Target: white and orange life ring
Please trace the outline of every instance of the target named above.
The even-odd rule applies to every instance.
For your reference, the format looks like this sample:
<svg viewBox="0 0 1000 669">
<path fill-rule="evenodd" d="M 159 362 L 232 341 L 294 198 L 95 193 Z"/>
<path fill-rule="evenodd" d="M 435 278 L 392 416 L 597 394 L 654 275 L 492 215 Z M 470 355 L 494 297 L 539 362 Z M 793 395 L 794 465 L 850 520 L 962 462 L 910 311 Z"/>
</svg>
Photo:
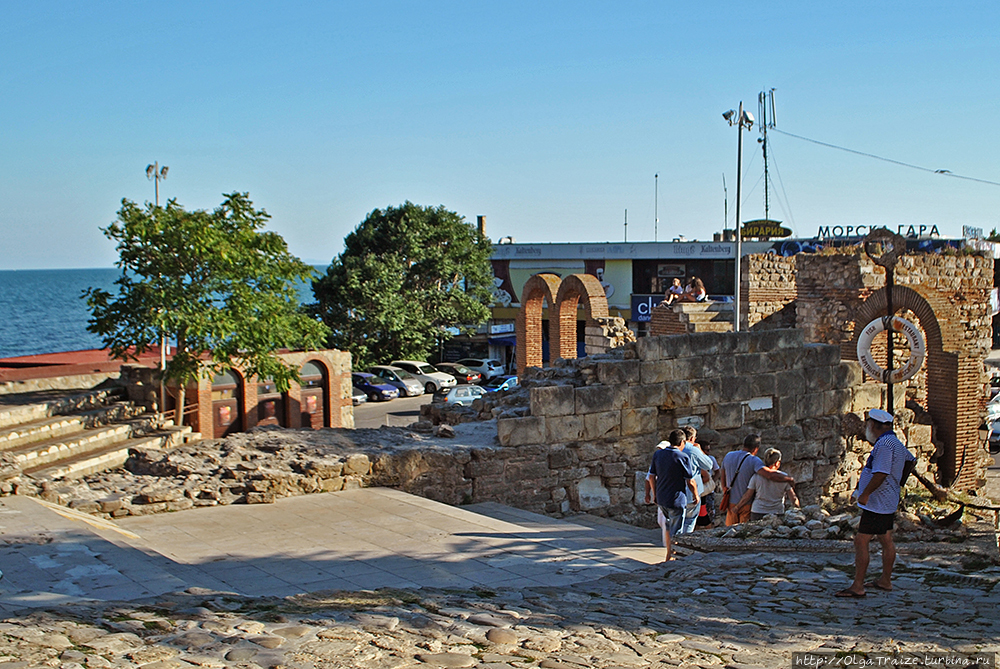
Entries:
<svg viewBox="0 0 1000 669">
<path fill-rule="evenodd" d="M 858 358 L 865 372 L 872 377 L 886 383 L 899 383 L 909 379 L 917 373 L 922 366 L 926 351 L 925 341 L 918 327 L 913 323 L 897 316 L 878 318 L 870 322 L 862 331 L 858 338 L 857 351 Z M 871 351 L 871 344 L 877 334 L 886 330 L 888 325 L 894 331 L 902 333 L 906 337 L 910 350 L 910 356 L 906 364 L 898 369 L 894 369 L 890 375 L 874 361 Z"/>
</svg>

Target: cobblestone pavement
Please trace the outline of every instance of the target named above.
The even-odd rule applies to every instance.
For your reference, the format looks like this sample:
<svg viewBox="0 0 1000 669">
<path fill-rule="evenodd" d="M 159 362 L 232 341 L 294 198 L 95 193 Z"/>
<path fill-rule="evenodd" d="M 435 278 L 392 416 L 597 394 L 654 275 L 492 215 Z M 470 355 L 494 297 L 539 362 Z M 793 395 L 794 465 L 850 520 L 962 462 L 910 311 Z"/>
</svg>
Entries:
<svg viewBox="0 0 1000 669">
<path fill-rule="evenodd" d="M 130 603 L 71 604 L 10 618 L 0 625 L 0 668 L 13 669 L 48 666 L 66 669 L 124 667 L 167 669 L 189 667 L 357 667 L 395 669 L 406 667 L 460 667 L 574 669 L 586 667 L 790 667 L 792 652 L 995 652 L 1000 649 L 1000 570 L 994 567 L 970 571 L 957 557 L 900 558 L 894 592 L 871 592 L 863 599 L 838 599 L 831 595 L 849 582 L 850 555 L 736 554 L 694 554 L 672 562 L 565 587 L 535 587 L 522 589 L 326 591 L 282 598 L 253 598 L 197 588 Z"/>
</svg>

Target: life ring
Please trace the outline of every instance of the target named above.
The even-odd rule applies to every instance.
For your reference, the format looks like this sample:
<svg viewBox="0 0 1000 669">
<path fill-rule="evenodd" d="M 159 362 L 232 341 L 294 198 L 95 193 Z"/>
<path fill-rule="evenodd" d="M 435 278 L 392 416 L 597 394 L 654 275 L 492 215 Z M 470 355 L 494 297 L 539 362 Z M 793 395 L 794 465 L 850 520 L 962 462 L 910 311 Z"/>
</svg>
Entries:
<svg viewBox="0 0 1000 669">
<path fill-rule="evenodd" d="M 857 350 L 858 358 L 865 372 L 870 376 L 886 383 L 899 383 L 913 377 L 922 366 L 926 351 L 926 347 L 922 334 L 916 325 L 898 316 L 878 318 L 870 322 L 862 331 L 858 339 Z M 893 331 L 900 332 L 906 337 L 910 350 L 910 358 L 903 367 L 892 370 L 891 376 L 874 361 L 871 351 L 871 345 L 874 338 L 877 334 L 886 330 L 889 322 Z"/>
</svg>

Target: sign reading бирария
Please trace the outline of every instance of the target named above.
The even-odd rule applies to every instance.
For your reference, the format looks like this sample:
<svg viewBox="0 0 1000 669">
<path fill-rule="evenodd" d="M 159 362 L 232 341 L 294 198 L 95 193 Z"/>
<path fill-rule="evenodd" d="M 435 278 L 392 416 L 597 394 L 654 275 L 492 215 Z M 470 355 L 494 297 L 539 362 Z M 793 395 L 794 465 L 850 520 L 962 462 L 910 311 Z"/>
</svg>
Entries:
<svg viewBox="0 0 1000 669">
<path fill-rule="evenodd" d="M 792 232 L 790 229 L 781 226 L 781 221 L 764 219 L 743 222 L 741 233 L 743 238 L 782 238 L 791 236 Z"/>
</svg>

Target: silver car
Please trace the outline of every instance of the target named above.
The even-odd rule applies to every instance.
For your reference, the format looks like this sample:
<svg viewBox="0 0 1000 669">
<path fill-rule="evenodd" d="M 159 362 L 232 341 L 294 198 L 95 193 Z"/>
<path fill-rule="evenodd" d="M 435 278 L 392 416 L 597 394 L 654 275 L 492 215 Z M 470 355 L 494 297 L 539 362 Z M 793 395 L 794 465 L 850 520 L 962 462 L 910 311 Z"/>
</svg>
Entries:
<svg viewBox="0 0 1000 669">
<path fill-rule="evenodd" d="M 463 365 L 482 374 L 484 380 L 498 376 L 504 373 L 503 365 L 499 360 L 480 358 L 465 358 L 457 361 L 457 364 Z"/>
<path fill-rule="evenodd" d="M 399 389 L 400 395 L 408 397 L 416 396 L 424 394 L 425 390 L 424 386 L 421 382 L 406 371 L 400 368 L 389 365 L 372 366 L 368 371 L 389 384 Z"/>
<path fill-rule="evenodd" d="M 452 376 L 439 371 L 427 363 L 423 362 L 407 360 L 392 361 L 391 365 L 402 369 L 408 372 L 424 384 L 425 389 L 427 393 L 433 393 L 443 389 L 447 389 L 453 387 L 457 384 L 457 380 Z"/>
<path fill-rule="evenodd" d="M 477 399 L 478 399 L 489 393 L 483 388 L 476 385 L 461 385 L 450 389 L 441 391 L 435 394 L 432 401 L 435 403 L 454 404 L 465 406 L 470 406 Z"/>
</svg>

